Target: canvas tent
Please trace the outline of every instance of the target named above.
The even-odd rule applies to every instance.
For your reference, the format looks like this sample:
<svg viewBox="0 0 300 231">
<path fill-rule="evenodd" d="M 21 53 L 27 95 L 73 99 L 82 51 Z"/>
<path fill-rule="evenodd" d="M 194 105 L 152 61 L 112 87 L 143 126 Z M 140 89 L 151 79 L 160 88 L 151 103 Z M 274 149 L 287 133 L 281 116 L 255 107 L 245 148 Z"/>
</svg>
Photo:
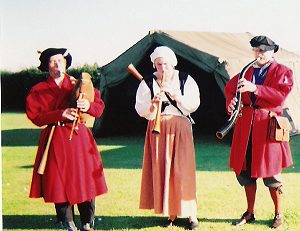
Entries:
<svg viewBox="0 0 300 231">
<path fill-rule="evenodd" d="M 164 45 L 169 47 L 177 54 L 178 62 L 177 69 L 187 72 L 195 79 L 199 87 L 201 94 L 201 104 L 198 110 L 192 115 L 197 124 L 194 127 L 195 131 L 204 131 L 214 134 L 216 130 L 226 122 L 227 116 L 225 112 L 225 100 L 223 90 L 229 78 L 240 72 L 243 67 L 253 59 L 249 42 L 253 36 L 249 33 L 226 33 L 204 32 L 152 31 L 122 54 L 113 61 L 99 69 L 100 81 L 97 87 L 101 90 L 103 98 L 106 104 L 106 109 L 103 117 L 95 121 L 93 131 L 96 136 L 103 134 L 131 134 L 135 132 L 140 132 L 145 129 L 146 123 L 145 119 L 139 117 L 135 111 L 134 107 L 135 101 L 135 95 L 139 82 L 127 72 L 127 66 L 132 62 L 143 76 L 151 74 L 154 71 L 149 56 L 156 46 Z M 275 55 L 277 60 L 293 69 L 294 73 L 295 85 L 286 105 L 295 130 L 300 128 L 300 96 L 299 81 L 297 78 L 300 74 L 300 56 L 281 48 Z"/>
</svg>

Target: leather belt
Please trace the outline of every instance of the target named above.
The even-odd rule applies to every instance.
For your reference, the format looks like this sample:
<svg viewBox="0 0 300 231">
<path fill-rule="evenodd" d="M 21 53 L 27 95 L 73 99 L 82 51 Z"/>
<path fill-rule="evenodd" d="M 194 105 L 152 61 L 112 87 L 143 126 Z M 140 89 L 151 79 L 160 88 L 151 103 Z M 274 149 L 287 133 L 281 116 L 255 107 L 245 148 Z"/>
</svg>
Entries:
<svg viewBox="0 0 300 231">
<path fill-rule="evenodd" d="M 49 125 L 56 126 L 65 126 L 67 124 L 72 124 L 73 122 L 72 121 L 66 122 L 68 121 L 64 122 L 59 121 L 53 124 L 51 124 Z"/>
<path fill-rule="evenodd" d="M 256 109 L 264 109 L 258 106 L 259 105 L 248 104 L 243 104 L 243 106 L 250 107 Z"/>
<path fill-rule="evenodd" d="M 271 117 L 277 115 L 277 113 L 266 109 L 264 108 L 262 108 L 256 105 L 250 104 L 245 104 L 242 106 L 246 107 L 250 107 L 254 109 L 258 109 L 263 111 L 269 113 L 269 114 Z"/>
</svg>

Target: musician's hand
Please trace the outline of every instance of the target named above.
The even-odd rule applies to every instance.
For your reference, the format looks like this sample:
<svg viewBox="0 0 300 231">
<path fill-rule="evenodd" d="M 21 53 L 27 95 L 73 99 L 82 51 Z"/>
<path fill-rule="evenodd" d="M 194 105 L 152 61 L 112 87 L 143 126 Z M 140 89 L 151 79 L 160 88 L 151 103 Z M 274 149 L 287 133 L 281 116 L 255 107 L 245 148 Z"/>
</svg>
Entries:
<svg viewBox="0 0 300 231">
<path fill-rule="evenodd" d="M 229 104 L 227 110 L 230 115 L 232 114 L 235 108 L 235 106 L 237 102 L 237 99 L 238 98 L 234 97 Z"/>
<path fill-rule="evenodd" d="M 249 81 L 243 78 L 239 80 L 238 84 L 237 88 L 238 87 L 239 92 L 243 93 L 244 92 L 255 92 L 257 89 L 256 85 Z"/>
<path fill-rule="evenodd" d="M 182 102 L 181 101 L 181 93 L 180 89 L 177 89 L 171 88 L 167 86 L 163 86 L 162 89 L 162 90 L 174 100 L 178 103 Z"/>
<path fill-rule="evenodd" d="M 151 113 L 158 107 L 158 104 L 161 98 L 161 93 L 157 93 L 153 98 L 151 102 L 150 109 L 149 109 Z"/>
<path fill-rule="evenodd" d="M 76 112 L 76 109 L 74 108 L 68 108 L 63 112 L 62 116 L 68 119 L 73 121 L 74 120 L 79 116 Z"/>
<path fill-rule="evenodd" d="M 77 108 L 81 109 L 80 110 L 80 111 L 85 112 L 87 112 L 89 110 L 90 106 L 90 102 L 86 99 L 78 99 L 77 102 Z"/>
</svg>

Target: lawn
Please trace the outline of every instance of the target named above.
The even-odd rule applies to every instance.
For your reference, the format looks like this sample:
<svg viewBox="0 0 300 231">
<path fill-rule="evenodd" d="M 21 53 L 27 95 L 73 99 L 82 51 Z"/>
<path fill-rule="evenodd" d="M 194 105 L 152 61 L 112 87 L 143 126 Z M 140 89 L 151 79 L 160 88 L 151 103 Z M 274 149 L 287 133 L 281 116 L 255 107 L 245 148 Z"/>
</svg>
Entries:
<svg viewBox="0 0 300 231">
<path fill-rule="evenodd" d="M 37 147 L 38 140 L 41 129 L 31 124 L 23 113 L 2 113 L 1 117 L 2 157 L 2 202 L 3 224 L 4 230 L 55 230 L 55 212 L 53 204 L 45 204 L 42 199 L 28 199 L 33 164 Z M 143 150 L 144 134 L 138 137 L 124 137 L 102 138 L 97 139 L 98 148 L 103 158 L 106 178 L 109 189 L 108 193 L 96 198 L 96 230 L 149 230 L 154 231 L 167 230 L 161 226 L 165 218 L 150 211 L 138 209 Z M 243 213 L 246 207 L 243 188 L 238 185 L 234 175 L 228 167 L 228 161 L 230 145 L 229 140 L 219 141 L 212 137 L 196 136 L 195 141 L 197 168 L 198 217 L 200 224 L 199 230 L 236 230 L 230 223 Z M 300 136 L 294 136 L 290 141 L 294 159 L 294 166 L 284 171 L 283 177 L 285 181 L 283 199 L 283 207 L 286 223 L 280 230 L 300 230 L 300 224 L 299 220 L 300 214 L 300 165 Z M 268 227 L 273 217 L 273 205 L 267 189 L 259 179 L 258 186 L 256 209 L 257 222 L 253 224 L 247 224 L 237 230 L 271 230 Z M 168 230 L 185 230 L 186 219 L 180 218 L 176 227 L 169 228 Z"/>
</svg>

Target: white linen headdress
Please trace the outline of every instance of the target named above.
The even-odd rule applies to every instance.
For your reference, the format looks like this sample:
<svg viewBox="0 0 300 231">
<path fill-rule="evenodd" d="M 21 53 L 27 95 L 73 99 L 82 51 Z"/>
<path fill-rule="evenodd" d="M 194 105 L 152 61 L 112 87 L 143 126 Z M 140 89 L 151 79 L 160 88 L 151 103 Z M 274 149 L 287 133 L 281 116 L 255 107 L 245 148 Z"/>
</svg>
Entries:
<svg viewBox="0 0 300 231">
<path fill-rule="evenodd" d="M 160 47 L 155 48 L 153 52 L 150 56 L 151 61 L 153 64 L 154 67 L 154 62 L 156 58 L 162 57 L 167 59 L 171 64 L 174 68 L 177 64 L 177 59 L 175 53 L 168 47 L 164 46 L 160 46 Z"/>
</svg>

